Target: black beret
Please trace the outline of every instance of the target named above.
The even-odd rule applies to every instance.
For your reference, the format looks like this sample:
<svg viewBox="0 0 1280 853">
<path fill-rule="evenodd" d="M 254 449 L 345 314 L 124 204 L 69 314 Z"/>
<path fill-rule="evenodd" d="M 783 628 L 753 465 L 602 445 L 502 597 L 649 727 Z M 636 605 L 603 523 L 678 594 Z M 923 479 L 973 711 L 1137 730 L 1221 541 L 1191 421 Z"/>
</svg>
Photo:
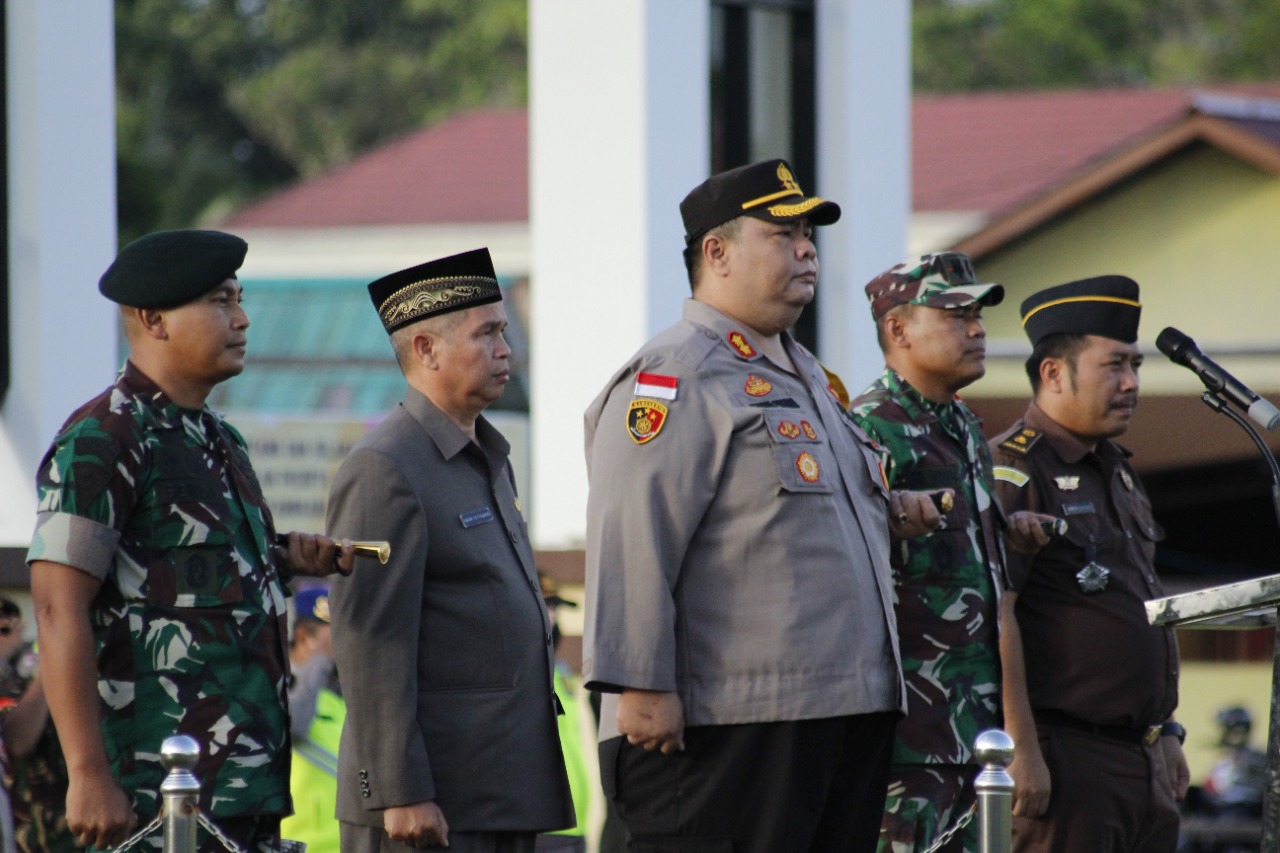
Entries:
<svg viewBox="0 0 1280 853">
<path fill-rule="evenodd" d="M 1131 344 L 1137 340 L 1141 309 L 1138 284 L 1128 277 L 1117 275 L 1105 275 L 1058 285 L 1036 293 L 1024 300 L 1021 306 L 1022 324 L 1033 346 L 1052 334 L 1096 335 Z"/>
<path fill-rule="evenodd" d="M 240 237 L 214 230 L 175 230 L 150 233 L 124 246 L 99 281 L 99 291 L 113 302 L 137 308 L 162 308 L 184 305 L 233 277 L 244 261 L 248 246 Z"/>
<path fill-rule="evenodd" d="M 428 262 L 389 275 L 368 284 L 368 291 L 386 331 L 390 333 L 403 326 L 419 320 L 501 300 L 502 296 L 488 248 L 482 248 Z"/>
<path fill-rule="evenodd" d="M 812 225 L 829 225 L 839 220 L 841 211 L 836 203 L 816 197 L 806 197 L 785 160 L 773 159 L 744 166 L 714 175 L 690 192 L 679 205 L 685 230 L 686 245 L 691 245 L 712 229 L 740 216 L 746 215 L 772 222 L 790 222 L 805 216 Z"/>
</svg>

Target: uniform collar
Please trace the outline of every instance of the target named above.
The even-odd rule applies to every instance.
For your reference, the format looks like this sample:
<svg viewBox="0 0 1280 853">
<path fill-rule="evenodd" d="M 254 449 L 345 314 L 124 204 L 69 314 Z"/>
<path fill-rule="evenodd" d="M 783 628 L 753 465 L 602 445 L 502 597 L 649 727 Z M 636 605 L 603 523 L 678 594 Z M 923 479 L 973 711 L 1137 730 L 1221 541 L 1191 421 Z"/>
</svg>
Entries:
<svg viewBox="0 0 1280 853">
<path fill-rule="evenodd" d="M 185 427 L 195 435 L 203 436 L 205 431 L 202 422 L 202 416 L 206 413 L 215 418 L 221 418 L 206 407 L 199 409 L 186 409 L 173 402 L 157 384 L 130 360 L 127 360 L 117 379 L 116 385 L 124 392 L 127 401 L 131 402 L 142 421 L 154 428 Z M 112 409 L 117 404 L 113 400 Z"/>
<path fill-rule="evenodd" d="M 1042 432 L 1050 445 L 1061 459 L 1068 464 L 1077 464 L 1092 452 L 1102 460 L 1113 460 L 1119 458 L 1126 458 L 1132 454 L 1122 446 L 1108 439 L 1099 440 L 1095 449 L 1091 450 L 1088 446 L 1045 413 L 1032 400 L 1023 419 L 1026 424 Z"/>
<path fill-rule="evenodd" d="M 401 404 L 429 435 L 445 459 L 451 459 L 471 444 L 471 439 L 441 410 L 428 398 L 415 388 L 409 386 Z M 477 440 L 484 452 L 504 457 L 508 455 L 510 446 L 504 437 L 482 415 L 477 418 L 476 427 Z"/>
<path fill-rule="evenodd" d="M 918 423 L 938 422 L 947 423 L 949 418 L 967 419 L 968 410 L 957 396 L 944 403 L 939 403 L 926 398 L 892 367 L 886 367 L 882 380 L 885 387 L 912 420 Z"/>
<path fill-rule="evenodd" d="M 757 342 L 761 336 L 747 325 L 696 299 L 685 299 L 683 311 L 683 319 L 711 330 L 723 345 L 730 349 L 736 356 L 745 361 L 755 361 L 765 357 Z M 793 355 L 796 347 L 788 345 L 794 343 L 789 333 L 785 331 L 779 334 L 784 347 Z"/>
</svg>

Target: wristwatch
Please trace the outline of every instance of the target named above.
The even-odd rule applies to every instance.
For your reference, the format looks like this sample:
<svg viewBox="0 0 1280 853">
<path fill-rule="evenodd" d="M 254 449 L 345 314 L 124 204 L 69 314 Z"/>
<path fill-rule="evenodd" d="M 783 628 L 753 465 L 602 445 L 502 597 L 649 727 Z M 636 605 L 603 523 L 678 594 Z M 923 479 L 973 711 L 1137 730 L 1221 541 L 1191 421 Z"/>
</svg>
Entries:
<svg viewBox="0 0 1280 853">
<path fill-rule="evenodd" d="M 1186 734 L 1186 728 L 1180 723 L 1171 721 L 1163 724 L 1160 728 L 1160 737 L 1176 737 L 1180 745 L 1185 744 Z"/>
</svg>

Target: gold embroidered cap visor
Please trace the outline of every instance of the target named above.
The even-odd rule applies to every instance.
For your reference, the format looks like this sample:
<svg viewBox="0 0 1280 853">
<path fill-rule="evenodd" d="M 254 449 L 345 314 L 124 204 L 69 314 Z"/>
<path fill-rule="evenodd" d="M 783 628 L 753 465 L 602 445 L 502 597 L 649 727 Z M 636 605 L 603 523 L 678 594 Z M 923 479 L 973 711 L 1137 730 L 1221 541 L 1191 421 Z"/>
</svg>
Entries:
<svg viewBox="0 0 1280 853">
<path fill-rule="evenodd" d="M 406 325 L 423 319 L 502 300 L 502 295 L 488 249 L 482 248 L 425 263 L 383 277 L 367 285 L 370 297 L 388 334 Z"/>
<path fill-rule="evenodd" d="M 785 160 L 773 159 L 744 166 L 714 175 L 690 192 L 680 204 L 687 246 L 692 246 L 710 230 L 740 216 L 746 215 L 767 221 L 789 222 L 805 217 L 813 226 L 828 225 L 840 220 L 841 210 L 836 203 L 814 196 L 806 196 Z"/>
<path fill-rule="evenodd" d="M 1033 346 L 1048 336 L 1056 334 L 1096 335 L 1132 344 L 1137 340 L 1141 309 L 1138 284 L 1128 277 L 1117 275 L 1104 275 L 1055 286 L 1032 295 L 1021 303 L 1022 324 Z"/>
</svg>

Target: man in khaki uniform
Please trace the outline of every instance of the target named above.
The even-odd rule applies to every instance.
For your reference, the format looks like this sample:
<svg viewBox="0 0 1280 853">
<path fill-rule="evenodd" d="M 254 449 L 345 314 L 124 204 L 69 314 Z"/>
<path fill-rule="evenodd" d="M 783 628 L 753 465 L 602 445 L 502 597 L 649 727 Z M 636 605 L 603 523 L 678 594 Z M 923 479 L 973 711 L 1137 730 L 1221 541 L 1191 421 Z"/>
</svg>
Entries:
<svg viewBox="0 0 1280 853">
<path fill-rule="evenodd" d="M 804 194 L 785 161 L 771 159 L 713 176 L 690 193 L 681 205 L 692 293 L 681 322 L 656 337 L 614 375 L 586 414 L 589 497 L 584 675 L 588 688 L 605 691 L 601 725 L 602 781 L 637 849 L 681 851 L 860 851 L 874 848 L 882 811 L 893 725 L 904 707 L 888 560 L 891 516 L 895 535 L 919 536 L 939 522 L 929 498 L 910 493 L 890 496 L 872 443 L 846 416 L 820 364 L 786 332 L 813 297 L 819 269 L 811 228 L 838 220 L 837 204 Z"/>
</svg>

